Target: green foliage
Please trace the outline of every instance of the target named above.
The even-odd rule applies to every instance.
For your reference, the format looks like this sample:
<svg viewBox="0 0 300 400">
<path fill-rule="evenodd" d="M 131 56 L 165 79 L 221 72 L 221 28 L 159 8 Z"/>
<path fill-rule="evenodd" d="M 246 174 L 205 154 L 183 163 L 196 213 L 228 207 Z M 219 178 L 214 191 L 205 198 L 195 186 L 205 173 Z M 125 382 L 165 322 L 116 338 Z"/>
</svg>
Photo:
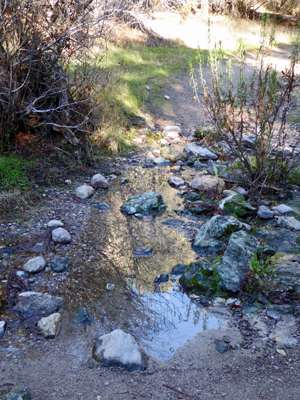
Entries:
<svg viewBox="0 0 300 400">
<path fill-rule="evenodd" d="M 252 271 L 257 275 L 260 277 L 265 276 L 270 276 L 274 268 L 274 266 L 273 265 L 269 265 L 270 259 L 270 257 L 267 257 L 266 261 L 258 260 L 256 252 L 253 257 L 249 260 L 249 264 L 251 271 Z"/>
<path fill-rule="evenodd" d="M 1 189 L 11 189 L 26 188 L 28 185 L 27 169 L 32 166 L 35 162 L 29 162 L 21 159 L 15 156 L 4 157 L 0 157 L 0 185 Z"/>
<path fill-rule="evenodd" d="M 197 80 L 192 64 L 190 68 L 191 81 L 194 91 L 196 101 L 203 103 L 198 94 L 198 80 L 204 93 L 204 105 L 220 137 L 227 142 L 233 155 L 239 159 L 246 172 L 246 176 L 253 189 L 263 186 L 267 183 L 286 182 L 288 174 L 297 165 L 292 153 L 286 158 L 284 163 L 280 162 L 282 155 L 281 149 L 284 145 L 287 137 L 285 128 L 288 113 L 292 105 L 292 94 L 299 82 L 294 69 L 299 56 L 300 28 L 298 32 L 298 38 L 291 56 L 290 66 L 280 75 L 272 65 L 266 62 L 266 57 L 270 52 L 275 42 L 274 30 L 267 34 L 268 15 L 264 14 L 262 18 L 260 46 L 257 55 L 257 64 L 252 73 L 249 77 L 245 67 L 246 50 L 242 40 L 238 41 L 234 63 L 229 60 L 225 63 L 221 43 L 216 44 L 209 54 L 207 62 L 211 73 L 210 83 L 206 82 L 203 71 L 205 60 L 200 50 L 198 60 L 199 68 Z M 254 160 L 250 159 L 243 145 L 243 136 L 250 133 L 254 135 Z"/>
</svg>

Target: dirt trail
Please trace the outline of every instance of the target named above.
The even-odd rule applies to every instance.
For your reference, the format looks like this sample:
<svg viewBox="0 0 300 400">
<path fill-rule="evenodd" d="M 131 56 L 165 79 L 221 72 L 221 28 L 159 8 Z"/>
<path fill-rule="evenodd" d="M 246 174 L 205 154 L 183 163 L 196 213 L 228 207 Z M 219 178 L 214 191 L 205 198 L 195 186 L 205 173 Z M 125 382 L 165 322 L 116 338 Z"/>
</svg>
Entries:
<svg viewBox="0 0 300 400">
<path fill-rule="evenodd" d="M 10 389 L 27 387 L 31 390 L 33 400 L 125 400 L 150 398 L 155 400 L 176 399 L 192 399 L 196 400 L 217 399 L 239 400 L 262 399 L 289 399 L 298 400 L 300 396 L 300 349 L 295 346 L 285 346 L 287 357 L 277 354 L 275 347 L 255 345 L 246 351 L 239 348 L 243 338 L 237 328 L 225 332 L 212 330 L 199 334 L 191 341 L 182 346 L 169 361 L 163 362 L 152 359 L 148 368 L 144 373 L 131 373 L 99 367 L 89 362 L 87 358 L 82 360 L 62 349 L 53 342 L 39 342 L 28 351 L 8 357 L 5 351 L 0 351 L 0 391 L 6 392 Z M 154 108 L 155 117 L 167 125 L 180 125 L 186 133 L 192 132 L 202 124 L 208 123 L 205 113 L 193 99 L 193 91 L 189 82 L 189 75 L 173 79 L 163 90 L 163 94 L 171 97 L 160 110 Z M 222 339 L 225 334 L 235 348 L 223 354 L 218 353 L 215 347 L 214 339 Z M 288 59 L 290 48 L 275 50 L 279 60 Z M 165 22 L 165 28 L 170 23 Z"/>
</svg>

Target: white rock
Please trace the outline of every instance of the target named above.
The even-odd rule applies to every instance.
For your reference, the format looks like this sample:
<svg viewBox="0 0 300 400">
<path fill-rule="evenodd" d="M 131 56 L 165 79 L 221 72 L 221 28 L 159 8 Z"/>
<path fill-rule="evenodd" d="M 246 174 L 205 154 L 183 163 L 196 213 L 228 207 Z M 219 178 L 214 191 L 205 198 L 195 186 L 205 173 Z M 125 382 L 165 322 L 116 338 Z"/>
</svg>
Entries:
<svg viewBox="0 0 300 400">
<path fill-rule="evenodd" d="M 85 184 L 76 188 L 75 194 L 77 198 L 84 199 L 92 197 L 94 190 L 91 186 Z"/>
<path fill-rule="evenodd" d="M 69 232 L 65 229 L 60 227 L 55 229 L 52 232 L 52 238 L 55 243 L 59 243 L 66 244 L 71 242 L 71 236 Z"/>
<path fill-rule="evenodd" d="M 1 339 L 4 335 L 6 330 L 7 325 L 6 321 L 0 321 L 0 337 Z"/>
<path fill-rule="evenodd" d="M 221 179 L 211 175 L 204 175 L 199 177 L 195 177 L 193 180 L 188 183 L 190 187 L 198 191 L 203 192 L 215 192 L 219 194 L 222 193 L 223 190 L 225 186 L 225 182 Z"/>
<path fill-rule="evenodd" d="M 97 174 L 93 176 L 91 180 L 91 185 L 96 188 L 107 189 L 109 185 L 107 179 L 103 176 L 101 174 Z"/>
<path fill-rule="evenodd" d="M 285 228 L 289 228 L 294 229 L 298 231 L 300 230 L 300 221 L 295 218 L 296 217 L 290 216 L 286 216 L 288 217 L 283 216 L 282 217 L 278 217 L 278 218 L 277 222 L 279 226 L 281 226 Z"/>
<path fill-rule="evenodd" d="M 181 134 L 182 132 L 180 127 L 178 126 L 168 126 L 164 127 L 164 133 L 173 132 L 177 132 L 175 133 Z"/>
<path fill-rule="evenodd" d="M 38 321 L 37 326 L 41 329 L 42 333 L 45 338 L 54 338 L 57 334 L 60 324 L 62 317 L 60 313 L 54 313 L 50 315 L 42 318 Z"/>
<path fill-rule="evenodd" d="M 169 142 L 165 139 L 160 139 L 159 141 L 161 145 L 167 145 L 168 143 Z"/>
<path fill-rule="evenodd" d="M 65 184 L 69 185 L 73 182 L 69 179 L 66 179 L 65 182 Z"/>
<path fill-rule="evenodd" d="M 168 182 L 171 187 L 178 187 L 182 185 L 184 185 L 184 181 L 181 178 L 177 177 L 174 176 L 174 177 L 169 178 Z"/>
<path fill-rule="evenodd" d="M 236 192 L 233 190 L 223 190 L 222 194 L 225 198 L 235 194 Z"/>
<path fill-rule="evenodd" d="M 52 220 L 48 222 L 47 225 L 49 228 L 53 228 L 62 227 L 64 226 L 63 222 L 59 220 Z"/>
<path fill-rule="evenodd" d="M 114 284 L 110 283 L 109 282 L 106 286 L 106 289 L 109 290 L 113 290 L 115 286 Z"/>
<path fill-rule="evenodd" d="M 263 205 L 261 205 L 258 210 L 257 215 L 259 218 L 264 219 L 269 219 L 273 218 L 274 214 L 274 212 L 272 211 L 267 207 Z"/>
<path fill-rule="evenodd" d="M 214 160 L 218 159 L 218 156 L 213 153 L 209 150 L 205 148 L 200 146 L 188 145 L 184 148 L 184 152 L 194 154 L 195 156 L 199 156 L 200 158 L 210 160 Z"/>
<path fill-rule="evenodd" d="M 170 100 L 170 96 L 166 95 L 163 97 L 167 100 Z"/>
<path fill-rule="evenodd" d="M 146 160 L 145 160 L 146 162 L 153 161 L 156 157 L 152 152 L 148 152 L 146 156 Z"/>
<path fill-rule="evenodd" d="M 243 196 L 247 196 L 248 192 L 249 191 L 247 191 L 243 188 L 242 187 L 238 187 L 236 190 L 237 193 Z"/>
<path fill-rule="evenodd" d="M 148 364 L 149 356 L 130 334 L 127 334 L 120 329 L 117 329 L 106 335 L 99 337 L 93 349 L 93 357 L 104 366 L 119 366 L 131 371 L 136 370 L 144 370 Z"/>
<path fill-rule="evenodd" d="M 41 271 L 45 268 L 46 264 L 46 263 L 45 259 L 41 256 L 37 256 L 37 257 L 31 259 L 27 261 L 27 263 L 23 266 L 23 270 L 29 273 L 36 273 Z"/>
<path fill-rule="evenodd" d="M 280 204 L 279 206 L 272 207 L 272 210 L 280 214 L 283 214 L 295 211 L 290 207 L 284 204 Z"/>
</svg>

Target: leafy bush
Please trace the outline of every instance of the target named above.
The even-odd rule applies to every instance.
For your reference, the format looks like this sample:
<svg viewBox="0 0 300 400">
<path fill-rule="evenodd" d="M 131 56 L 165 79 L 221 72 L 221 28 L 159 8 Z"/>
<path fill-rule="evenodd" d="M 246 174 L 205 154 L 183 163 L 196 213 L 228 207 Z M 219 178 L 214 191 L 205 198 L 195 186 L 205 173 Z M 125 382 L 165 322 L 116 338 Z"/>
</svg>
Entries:
<svg viewBox="0 0 300 400">
<path fill-rule="evenodd" d="M 257 55 L 257 64 L 249 78 L 246 78 L 245 49 L 240 39 L 235 59 L 235 66 L 229 59 L 224 69 L 224 54 L 220 45 L 213 48 L 210 52 L 208 60 L 211 76 L 209 84 L 205 81 L 203 67 L 204 59 L 200 51 L 199 56 L 199 81 L 197 80 L 195 70 L 191 66 L 191 77 L 196 99 L 201 103 L 198 93 L 198 81 L 204 93 L 204 104 L 209 116 L 216 127 L 217 133 L 229 146 L 233 155 L 240 160 L 246 172 L 250 189 L 262 187 L 268 183 L 285 182 L 290 171 L 297 166 L 293 151 L 288 154 L 283 153 L 287 137 L 286 128 L 287 115 L 293 104 L 292 92 L 299 83 L 299 79 L 295 72 L 295 68 L 299 53 L 300 33 L 291 56 L 290 66 L 279 74 L 270 63 L 266 63 L 267 49 L 275 43 L 274 32 L 268 38 L 266 32 L 268 16 L 264 14 L 261 27 L 261 45 Z M 254 138 L 253 159 L 249 157 L 243 143 L 244 136 L 250 132 Z M 237 76 L 237 83 L 233 80 Z"/>
</svg>

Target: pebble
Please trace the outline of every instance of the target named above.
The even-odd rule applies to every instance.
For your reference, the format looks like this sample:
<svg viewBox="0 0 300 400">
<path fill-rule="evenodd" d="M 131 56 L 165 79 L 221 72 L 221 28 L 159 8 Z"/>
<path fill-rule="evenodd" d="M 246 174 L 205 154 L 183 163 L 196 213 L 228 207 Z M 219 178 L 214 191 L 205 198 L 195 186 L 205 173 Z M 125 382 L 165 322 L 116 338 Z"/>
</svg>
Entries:
<svg viewBox="0 0 300 400">
<path fill-rule="evenodd" d="M 62 228 L 57 228 L 52 231 L 52 238 L 55 243 L 67 244 L 71 242 L 71 236 L 69 232 L 66 229 Z"/>
<path fill-rule="evenodd" d="M 62 221 L 58 220 L 52 220 L 48 222 L 47 225 L 50 228 L 54 228 L 63 227 L 64 225 Z"/>
</svg>

